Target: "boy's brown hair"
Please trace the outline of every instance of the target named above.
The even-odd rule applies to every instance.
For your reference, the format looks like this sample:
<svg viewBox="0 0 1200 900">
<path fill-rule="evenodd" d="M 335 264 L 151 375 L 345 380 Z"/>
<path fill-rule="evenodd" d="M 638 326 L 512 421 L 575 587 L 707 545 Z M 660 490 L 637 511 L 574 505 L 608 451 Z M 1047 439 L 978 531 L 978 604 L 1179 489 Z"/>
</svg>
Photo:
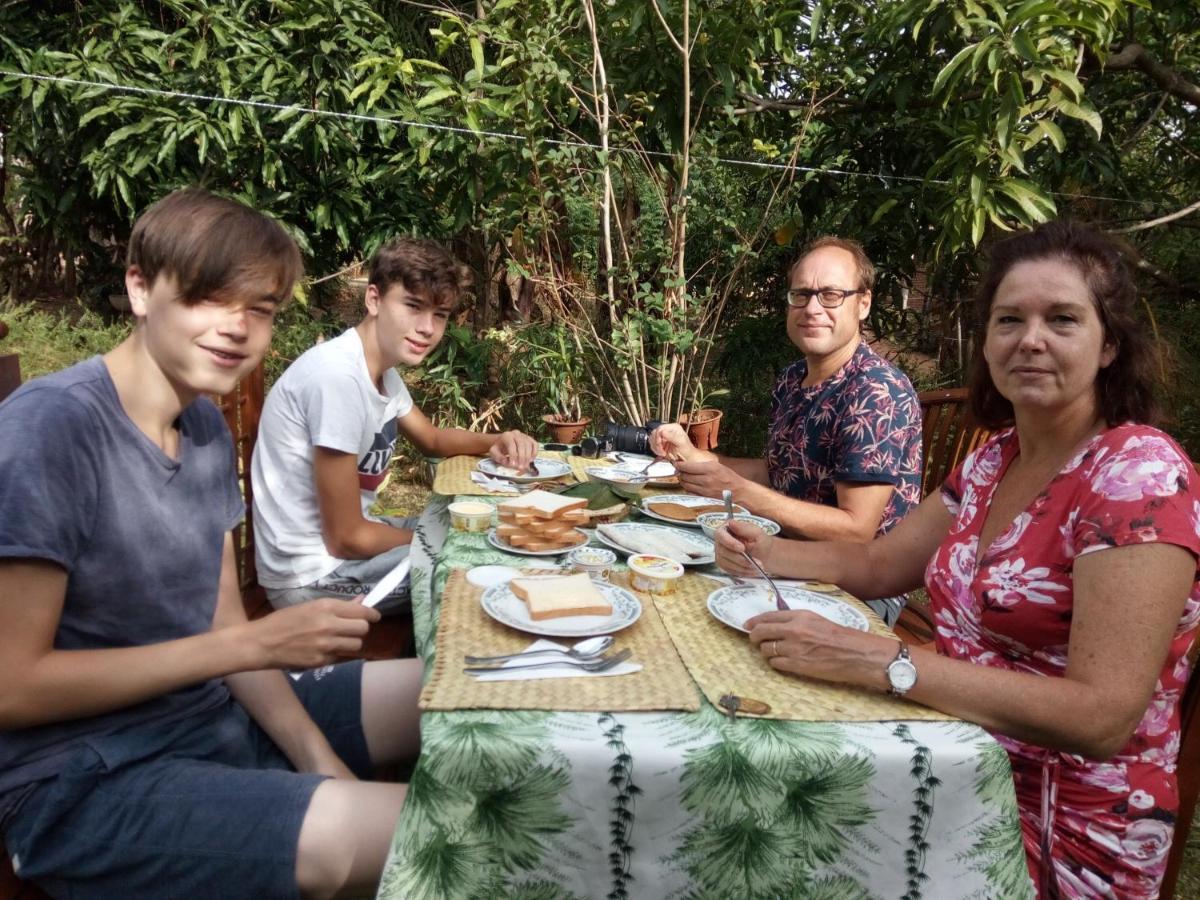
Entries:
<svg viewBox="0 0 1200 900">
<path fill-rule="evenodd" d="M 173 192 L 150 206 L 136 221 L 129 243 L 127 265 L 137 267 L 149 285 L 161 274 L 176 278 L 182 302 L 190 306 L 205 299 L 219 299 L 236 293 L 246 282 L 264 280 L 272 285 L 270 297 L 281 304 L 287 301 L 304 268 L 297 245 L 277 221 L 237 201 L 214 195 L 202 189 L 192 187 Z"/>
<path fill-rule="evenodd" d="M 369 276 L 368 285 L 374 285 L 381 296 L 397 283 L 402 285 L 411 293 L 441 304 L 454 305 L 473 283 L 470 270 L 451 255 L 444 247 L 432 240 L 401 237 L 390 240 L 377 249 L 368 263 Z"/>
</svg>

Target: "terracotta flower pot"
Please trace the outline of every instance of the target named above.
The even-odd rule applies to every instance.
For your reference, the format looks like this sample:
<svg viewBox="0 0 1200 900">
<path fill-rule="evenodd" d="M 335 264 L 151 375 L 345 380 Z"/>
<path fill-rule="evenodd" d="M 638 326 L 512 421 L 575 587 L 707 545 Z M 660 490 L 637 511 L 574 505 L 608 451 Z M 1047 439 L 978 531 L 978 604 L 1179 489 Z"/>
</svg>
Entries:
<svg viewBox="0 0 1200 900">
<path fill-rule="evenodd" d="M 546 423 L 554 442 L 566 444 L 573 444 L 579 441 L 586 427 L 590 423 L 591 419 L 587 417 L 577 420 L 565 419 L 559 415 L 551 414 L 544 414 L 541 419 Z"/>
<path fill-rule="evenodd" d="M 715 449 L 718 445 L 718 433 L 722 410 L 707 408 L 698 410 L 693 415 L 685 414 L 679 418 L 679 424 L 684 426 L 693 445 L 699 449 L 708 450 Z"/>
</svg>

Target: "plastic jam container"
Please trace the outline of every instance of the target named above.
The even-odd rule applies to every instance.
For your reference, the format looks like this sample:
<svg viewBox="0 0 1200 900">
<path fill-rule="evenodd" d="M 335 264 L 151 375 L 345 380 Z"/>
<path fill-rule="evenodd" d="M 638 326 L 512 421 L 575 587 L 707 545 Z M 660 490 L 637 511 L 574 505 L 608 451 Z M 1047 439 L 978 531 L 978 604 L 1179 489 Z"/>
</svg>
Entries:
<svg viewBox="0 0 1200 900">
<path fill-rule="evenodd" d="M 668 594 L 675 590 L 678 580 L 684 573 L 684 567 L 676 561 L 660 556 L 645 554 L 629 556 L 628 563 L 631 585 L 636 590 L 657 594 Z"/>
<path fill-rule="evenodd" d="M 575 571 L 587 574 L 592 578 L 607 581 L 612 567 L 616 560 L 616 554 L 609 549 L 585 546 L 575 549 L 568 555 L 568 559 Z"/>
<path fill-rule="evenodd" d="M 448 508 L 453 526 L 456 530 L 471 532 L 486 532 L 491 526 L 494 508 L 491 504 L 475 501 L 458 501 L 450 504 Z"/>
</svg>

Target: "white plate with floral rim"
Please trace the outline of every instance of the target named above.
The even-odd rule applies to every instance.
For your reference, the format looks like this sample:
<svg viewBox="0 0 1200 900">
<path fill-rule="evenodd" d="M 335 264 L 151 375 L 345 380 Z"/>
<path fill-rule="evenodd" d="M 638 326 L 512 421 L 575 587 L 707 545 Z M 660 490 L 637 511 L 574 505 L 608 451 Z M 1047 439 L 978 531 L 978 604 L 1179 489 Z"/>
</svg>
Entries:
<svg viewBox="0 0 1200 900">
<path fill-rule="evenodd" d="M 482 609 L 493 619 L 518 630 L 546 637 L 578 637 L 609 634 L 625 628 L 637 621 L 642 611 L 641 603 L 633 593 L 616 585 L 597 581 L 592 583 L 613 607 L 613 614 L 606 616 L 566 616 L 536 621 L 531 619 L 525 602 L 515 595 L 507 583 L 486 589 L 481 596 Z"/>
<path fill-rule="evenodd" d="M 498 535 L 494 527 L 487 532 L 487 542 L 495 548 L 509 553 L 526 556 L 557 556 L 568 552 L 587 543 L 590 535 L 578 528 L 572 530 L 577 536 L 576 542 L 562 548 L 546 550 L 532 550 L 512 545 Z"/>
<path fill-rule="evenodd" d="M 545 457 L 538 457 L 533 461 L 538 473 L 534 474 L 527 471 L 521 472 L 511 468 L 500 465 L 490 458 L 484 458 L 478 463 L 476 468 L 485 475 L 500 478 L 517 484 L 551 480 L 562 477 L 571 473 L 571 467 L 566 461 Z"/>
<path fill-rule="evenodd" d="M 694 531 L 663 525 L 639 522 L 621 522 L 597 527 L 596 537 L 599 541 L 626 555 L 645 554 L 669 556 L 687 566 L 711 564 L 715 559 L 715 548 L 712 540 Z M 663 551 L 670 549 L 660 544 L 664 539 L 693 555 L 682 558 L 683 554 L 674 554 Z M 620 539 L 627 536 L 632 537 L 639 546 L 632 546 L 622 543 Z M 609 537 L 615 533 L 616 537 Z"/>
<path fill-rule="evenodd" d="M 754 585 L 733 585 L 716 589 L 707 597 L 707 606 L 711 614 L 721 622 L 744 633 L 749 631 L 743 626 L 746 621 L 760 614 L 777 610 L 775 595 L 769 587 Z M 869 630 L 869 622 L 866 615 L 846 602 L 831 596 L 792 586 L 779 585 L 780 591 L 791 610 L 814 612 L 839 625 L 864 632 Z"/>
<path fill-rule="evenodd" d="M 652 518 L 675 525 L 694 528 L 700 528 L 699 523 L 695 520 L 677 519 L 654 511 L 653 507 L 658 504 L 665 503 L 671 503 L 692 508 L 712 507 L 712 511 L 724 511 L 723 502 L 719 499 L 709 498 L 691 494 L 658 494 L 642 498 L 639 508 L 641 513 Z M 735 514 L 747 514 L 747 510 L 736 502 L 733 506 Z"/>
</svg>

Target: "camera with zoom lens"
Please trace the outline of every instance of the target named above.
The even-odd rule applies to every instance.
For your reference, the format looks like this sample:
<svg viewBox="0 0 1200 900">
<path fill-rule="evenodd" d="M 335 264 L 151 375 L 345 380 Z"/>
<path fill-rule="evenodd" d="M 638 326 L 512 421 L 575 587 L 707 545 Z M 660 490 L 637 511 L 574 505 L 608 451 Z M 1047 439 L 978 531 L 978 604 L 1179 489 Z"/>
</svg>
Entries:
<svg viewBox="0 0 1200 900">
<path fill-rule="evenodd" d="M 595 458 L 611 451 L 649 456 L 653 455 L 650 446 L 650 434 L 664 423 L 656 420 L 649 420 L 642 426 L 609 422 L 606 426 L 605 434 L 601 436 L 586 436 L 579 443 L 579 455 L 590 458 Z"/>
</svg>

